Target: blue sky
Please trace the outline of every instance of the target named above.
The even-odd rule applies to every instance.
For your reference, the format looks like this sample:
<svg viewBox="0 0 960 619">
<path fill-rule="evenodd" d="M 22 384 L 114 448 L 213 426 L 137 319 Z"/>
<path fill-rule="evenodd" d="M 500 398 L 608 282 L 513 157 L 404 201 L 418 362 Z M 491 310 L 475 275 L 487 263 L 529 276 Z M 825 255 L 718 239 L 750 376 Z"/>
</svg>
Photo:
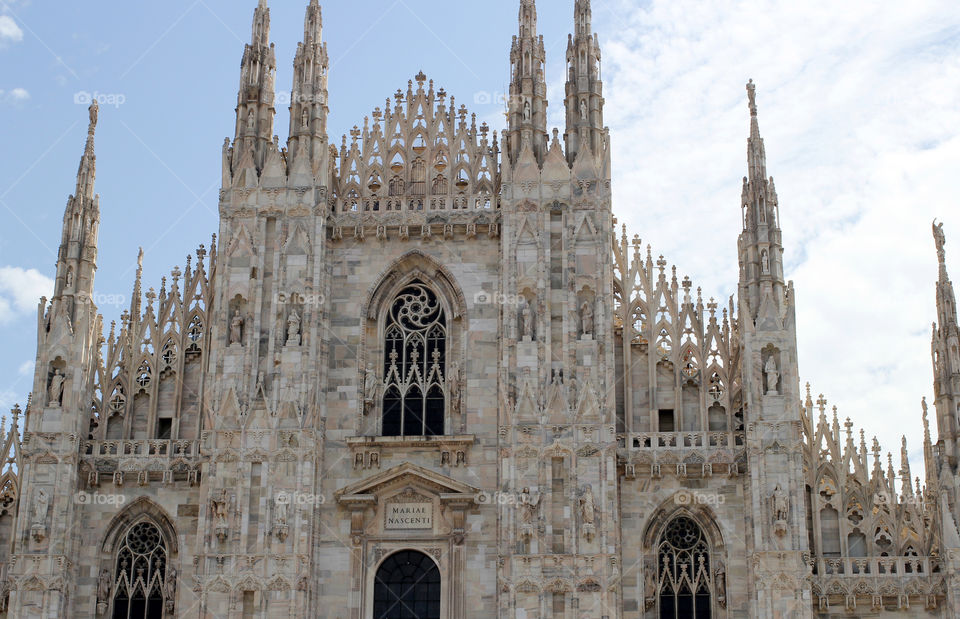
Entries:
<svg viewBox="0 0 960 619">
<path fill-rule="evenodd" d="M 946 222 L 948 263 L 960 275 L 960 13 L 951 0 L 893 3 L 868 0 L 795 2 L 716 0 L 594 0 L 594 26 L 603 48 L 607 123 L 613 132 L 615 213 L 705 291 L 722 299 L 735 291 L 740 179 L 744 174 L 748 122 L 744 84 L 751 77 L 758 83 L 761 128 L 780 196 L 788 269 L 798 288 L 801 377 L 892 451 L 899 450 L 899 434 L 907 431 L 914 459 L 920 448 L 919 399 L 931 395 L 929 339 L 936 265 L 929 224 L 936 215 Z M 86 129 L 85 93 L 105 96 L 97 137 L 98 177 L 102 214 L 97 292 L 108 324 L 129 304 L 138 247 L 145 248 L 145 287 L 153 286 L 216 231 L 221 144 L 232 133 L 241 54 L 249 36 L 254 0 L 169 0 L 165 2 L 0 0 L 0 282 L 0 408 L 24 401 L 32 383 L 37 300 L 50 284 L 66 197 L 72 192 Z M 331 135 L 343 134 L 421 70 L 496 129 L 504 123 L 495 97 L 506 88 L 509 44 L 516 27 L 518 0 L 497 0 L 476 4 L 429 0 L 364 0 L 324 3 L 324 34 L 332 60 L 330 83 Z M 551 124 L 562 125 L 563 57 L 572 22 L 573 0 L 540 0 L 539 27 L 547 47 Z M 287 91 L 307 0 L 270 2 L 278 63 L 277 89 Z M 287 110 L 279 108 L 275 132 L 286 140 Z"/>
</svg>

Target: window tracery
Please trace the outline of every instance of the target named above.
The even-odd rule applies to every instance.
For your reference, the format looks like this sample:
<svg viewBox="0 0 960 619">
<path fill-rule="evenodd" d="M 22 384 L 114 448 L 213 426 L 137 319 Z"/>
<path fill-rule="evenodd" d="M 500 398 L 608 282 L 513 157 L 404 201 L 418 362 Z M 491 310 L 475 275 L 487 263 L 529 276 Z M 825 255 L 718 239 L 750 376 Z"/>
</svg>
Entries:
<svg viewBox="0 0 960 619">
<path fill-rule="evenodd" d="M 696 522 L 687 516 L 679 516 L 670 522 L 663 534 L 658 549 L 658 566 L 659 618 L 664 619 L 710 619 L 712 610 L 711 562 L 708 543 L 702 530 Z"/>
<path fill-rule="evenodd" d="M 446 405 L 446 387 L 447 329 L 445 312 L 435 293 L 420 281 L 415 280 L 400 291 L 388 312 L 384 334 L 384 387 L 382 425 L 382 434 L 386 436 L 435 436 L 444 434 L 444 420 Z"/>
<path fill-rule="evenodd" d="M 149 522 L 141 522 L 130 528 L 120 543 L 116 561 L 116 569 L 113 590 L 113 619 L 160 619 L 164 616 L 165 578 L 168 571 L 166 546 L 161 533 L 157 526 Z"/>
</svg>

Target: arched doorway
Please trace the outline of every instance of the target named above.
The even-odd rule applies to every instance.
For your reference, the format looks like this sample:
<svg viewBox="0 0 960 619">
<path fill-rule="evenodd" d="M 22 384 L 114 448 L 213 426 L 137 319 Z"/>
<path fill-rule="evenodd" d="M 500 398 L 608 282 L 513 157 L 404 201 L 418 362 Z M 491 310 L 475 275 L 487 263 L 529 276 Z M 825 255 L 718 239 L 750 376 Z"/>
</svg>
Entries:
<svg viewBox="0 0 960 619">
<path fill-rule="evenodd" d="M 374 585 L 373 619 L 441 619 L 441 579 L 440 572 L 435 562 L 425 554 L 410 550 L 398 552 L 388 557 L 381 565 L 377 572 Z"/>
</svg>

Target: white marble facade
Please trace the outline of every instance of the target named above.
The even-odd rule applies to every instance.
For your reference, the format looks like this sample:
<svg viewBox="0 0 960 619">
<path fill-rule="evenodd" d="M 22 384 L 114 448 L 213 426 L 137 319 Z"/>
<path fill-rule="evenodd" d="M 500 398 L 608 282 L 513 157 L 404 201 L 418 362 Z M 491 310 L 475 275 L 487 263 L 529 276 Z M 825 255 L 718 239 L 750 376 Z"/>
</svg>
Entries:
<svg viewBox="0 0 960 619">
<path fill-rule="evenodd" d="M 533 0 L 520 0 L 519 27 L 509 52 L 508 122 L 498 134 L 421 72 L 340 140 L 327 135 L 328 58 L 318 0 L 311 0 L 296 55 L 287 146 L 274 137 L 276 61 L 266 0 L 260 0 L 244 54 L 234 137 L 224 141 L 219 233 L 159 286 L 143 291 L 138 271 L 131 307 L 107 333 L 93 303 L 100 198 L 94 193 L 96 104 L 76 186 L 65 215 L 54 296 L 39 306 L 37 368 L 32 398 L 6 434 L 6 471 L 0 481 L 0 559 L 3 617 L 192 617 L 378 619 L 624 619 L 686 617 L 960 616 L 957 446 L 960 367 L 956 305 L 945 262 L 943 229 L 933 228 L 941 265 L 934 344 L 938 439 L 934 443 L 924 402 L 926 487 L 914 480 L 904 451 L 899 469 L 800 384 L 793 286 L 785 277 L 777 192 L 767 173 L 754 84 L 747 85 L 751 124 L 742 200 L 729 214 L 741 218 L 739 292 L 728 304 L 717 303 L 616 223 L 611 196 L 610 132 L 604 125 L 599 43 L 591 28 L 590 0 L 570 0 L 575 17 L 569 45 L 563 134 L 546 126 L 545 52 Z"/>
</svg>

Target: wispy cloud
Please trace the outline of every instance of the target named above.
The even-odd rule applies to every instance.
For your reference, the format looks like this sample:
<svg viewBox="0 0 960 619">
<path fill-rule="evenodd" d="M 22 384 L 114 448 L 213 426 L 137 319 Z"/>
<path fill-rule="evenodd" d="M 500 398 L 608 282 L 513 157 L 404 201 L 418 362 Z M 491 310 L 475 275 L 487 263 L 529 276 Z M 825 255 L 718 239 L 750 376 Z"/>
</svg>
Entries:
<svg viewBox="0 0 960 619">
<path fill-rule="evenodd" d="M 17 87 L 9 91 L 0 90 L 0 103 L 12 103 L 16 104 L 20 103 L 24 103 L 30 99 L 30 94 L 26 89 Z"/>
<path fill-rule="evenodd" d="M 614 207 L 621 220 L 703 285 L 705 294 L 734 294 L 737 276 L 736 239 L 739 232 L 740 179 L 746 172 L 745 149 L 748 121 L 744 83 L 751 77 L 758 83 L 761 127 L 780 196 L 788 272 L 797 285 L 801 377 L 838 404 L 841 413 L 880 438 L 886 449 L 898 450 L 900 433 L 907 431 L 915 455 L 920 448 L 919 397 L 931 392 L 929 338 L 937 264 L 929 232 L 933 216 L 944 218 L 949 237 L 960 240 L 960 215 L 955 206 L 960 189 L 955 163 L 960 160 L 960 14 L 951 1 L 931 0 L 882 7 L 860 0 L 840 3 L 818 0 L 807 3 L 675 0 L 653 0 L 640 7 L 628 0 L 594 0 L 595 19 L 618 25 L 603 38 L 607 107 L 614 149 Z M 960 250 L 951 256 L 960 274 Z"/>
<path fill-rule="evenodd" d="M 7 15 L 0 15 L 0 48 L 12 43 L 18 43 L 22 41 L 24 34 L 22 30 L 17 24 L 11 16 Z"/>
<path fill-rule="evenodd" d="M 43 295 L 49 297 L 52 293 L 54 285 L 53 280 L 34 269 L 24 269 L 17 267 L 5 266 L 0 268 L 0 323 L 6 323 L 36 310 L 39 300 Z"/>
</svg>

